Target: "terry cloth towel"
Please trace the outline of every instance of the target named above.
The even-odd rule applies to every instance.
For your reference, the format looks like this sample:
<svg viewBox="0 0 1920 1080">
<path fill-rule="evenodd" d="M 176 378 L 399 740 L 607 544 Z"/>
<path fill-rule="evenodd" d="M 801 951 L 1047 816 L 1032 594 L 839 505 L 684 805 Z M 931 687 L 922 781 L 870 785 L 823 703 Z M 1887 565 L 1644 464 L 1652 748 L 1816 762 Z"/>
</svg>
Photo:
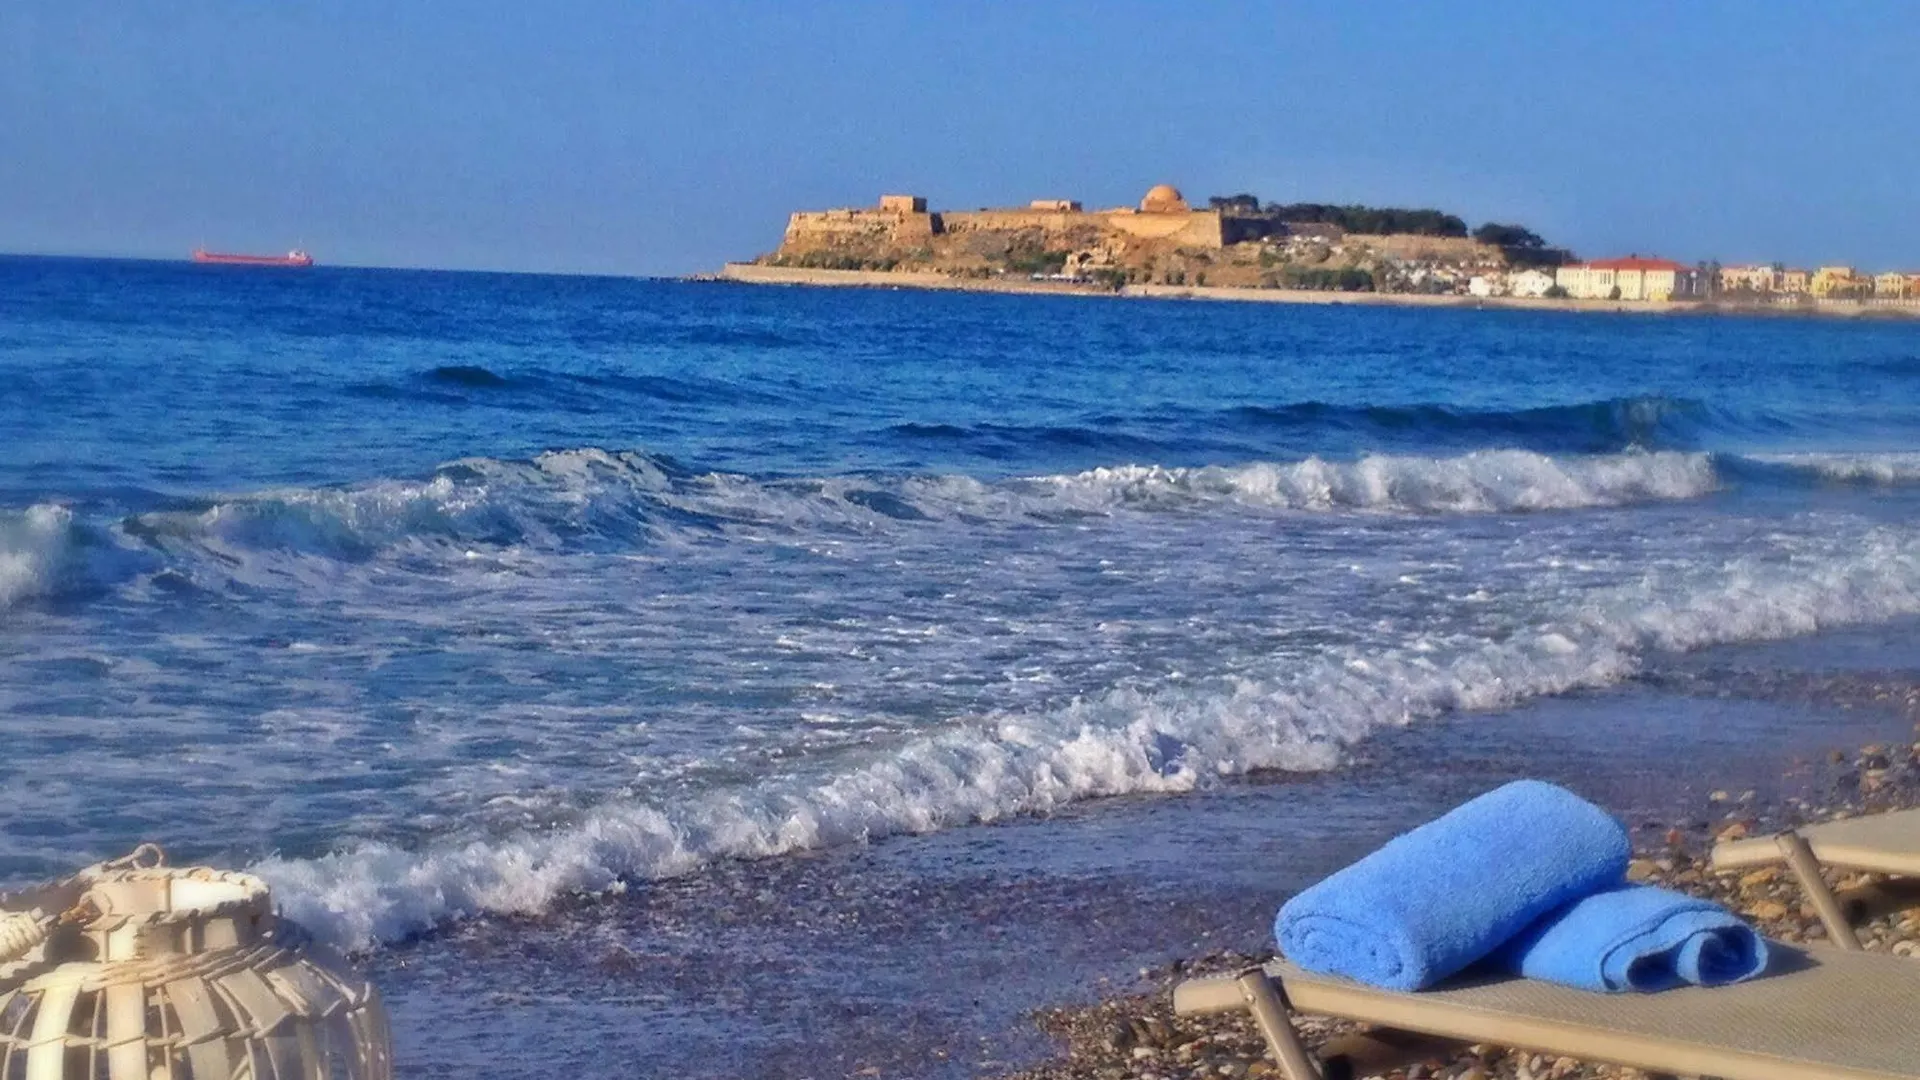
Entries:
<svg viewBox="0 0 1920 1080">
<path fill-rule="evenodd" d="M 1400 991 L 1424 988 L 1481 959 L 1548 912 L 1573 899 L 1622 883 L 1631 850 L 1625 829 L 1606 812 L 1562 788 L 1539 781 L 1516 781 L 1477 797 L 1437 819 L 1389 841 L 1385 846 L 1293 897 L 1278 912 L 1274 932 L 1283 955 L 1301 967 Z"/>
<path fill-rule="evenodd" d="M 1765 970 L 1769 957 L 1765 941 L 1740 919 L 1715 903 L 1652 886 L 1626 885 L 1579 899 L 1549 914 L 1499 950 L 1490 961 L 1500 969 L 1593 991 L 1658 991 L 1683 985 L 1718 986 L 1750 978 Z"/>
</svg>

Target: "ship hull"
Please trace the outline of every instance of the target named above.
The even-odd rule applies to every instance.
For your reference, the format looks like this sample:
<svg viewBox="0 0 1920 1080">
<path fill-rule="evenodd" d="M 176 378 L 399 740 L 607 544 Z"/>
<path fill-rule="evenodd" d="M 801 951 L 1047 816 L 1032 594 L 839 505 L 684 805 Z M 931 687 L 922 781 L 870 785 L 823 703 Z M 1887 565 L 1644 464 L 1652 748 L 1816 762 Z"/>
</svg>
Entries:
<svg viewBox="0 0 1920 1080">
<path fill-rule="evenodd" d="M 309 267 L 313 265 L 312 257 L 300 251 L 280 256 L 222 253 L 197 250 L 192 254 L 192 262 L 206 264 L 293 267 Z"/>
</svg>

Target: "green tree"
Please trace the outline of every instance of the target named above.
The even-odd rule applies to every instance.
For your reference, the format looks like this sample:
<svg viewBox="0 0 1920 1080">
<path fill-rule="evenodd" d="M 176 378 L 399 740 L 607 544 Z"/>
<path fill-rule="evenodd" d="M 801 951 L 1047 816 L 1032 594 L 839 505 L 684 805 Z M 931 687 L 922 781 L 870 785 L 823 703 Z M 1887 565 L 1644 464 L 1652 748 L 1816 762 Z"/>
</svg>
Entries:
<svg viewBox="0 0 1920 1080">
<path fill-rule="evenodd" d="M 1261 213 L 1261 204 L 1256 196 L 1244 193 L 1228 196 L 1213 196 L 1208 199 L 1208 206 L 1214 210 L 1252 215 Z"/>
<path fill-rule="evenodd" d="M 1488 222 L 1473 231 L 1472 238 L 1478 242 L 1491 246 L 1503 248 L 1543 249 L 1547 246 L 1543 238 L 1530 230 L 1518 225 Z"/>
</svg>

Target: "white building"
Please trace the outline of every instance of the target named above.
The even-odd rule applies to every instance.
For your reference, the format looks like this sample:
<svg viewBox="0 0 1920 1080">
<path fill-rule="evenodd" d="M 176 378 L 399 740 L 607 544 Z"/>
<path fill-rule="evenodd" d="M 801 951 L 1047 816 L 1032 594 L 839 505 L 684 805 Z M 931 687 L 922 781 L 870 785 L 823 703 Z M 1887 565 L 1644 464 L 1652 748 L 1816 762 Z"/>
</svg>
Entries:
<svg viewBox="0 0 1920 1080">
<path fill-rule="evenodd" d="M 1555 275 L 1539 269 L 1530 268 L 1509 274 L 1506 281 L 1508 294 L 1515 297 L 1537 298 L 1544 297 L 1556 283 Z"/>
<path fill-rule="evenodd" d="M 1678 296 L 1691 296 L 1697 292 L 1697 273 L 1693 269 L 1670 260 L 1635 257 L 1601 260 L 1558 268 L 1555 281 L 1574 299 L 1615 299 L 1629 301 L 1666 301 Z"/>
</svg>

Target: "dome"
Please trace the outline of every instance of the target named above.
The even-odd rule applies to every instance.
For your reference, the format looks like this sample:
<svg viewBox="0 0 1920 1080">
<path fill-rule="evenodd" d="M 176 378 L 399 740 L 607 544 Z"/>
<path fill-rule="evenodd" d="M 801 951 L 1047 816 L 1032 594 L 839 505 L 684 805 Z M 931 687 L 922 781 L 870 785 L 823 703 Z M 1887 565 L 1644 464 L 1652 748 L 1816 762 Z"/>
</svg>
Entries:
<svg viewBox="0 0 1920 1080">
<path fill-rule="evenodd" d="M 1171 185 L 1160 184 L 1152 187 L 1141 201 L 1140 210 L 1147 213 L 1166 212 L 1185 212 L 1190 208 L 1179 191 Z"/>
</svg>

